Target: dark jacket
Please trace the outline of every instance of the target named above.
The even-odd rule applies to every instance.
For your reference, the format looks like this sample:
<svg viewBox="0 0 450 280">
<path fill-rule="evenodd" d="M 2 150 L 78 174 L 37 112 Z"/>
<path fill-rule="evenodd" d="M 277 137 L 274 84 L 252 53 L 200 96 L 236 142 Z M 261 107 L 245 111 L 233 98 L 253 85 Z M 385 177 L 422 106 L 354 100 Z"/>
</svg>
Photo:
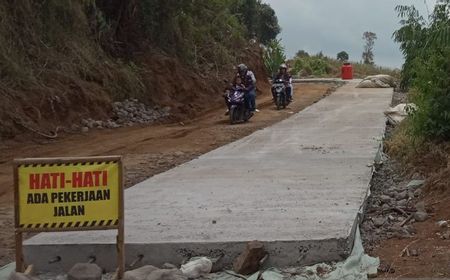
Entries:
<svg viewBox="0 0 450 280">
<path fill-rule="evenodd" d="M 236 77 L 240 77 L 245 87 L 245 91 L 247 91 L 248 92 L 253 90 L 256 89 L 256 79 L 254 73 L 251 71 L 249 69 L 243 77 L 241 77 L 240 73 L 237 73 Z"/>
</svg>

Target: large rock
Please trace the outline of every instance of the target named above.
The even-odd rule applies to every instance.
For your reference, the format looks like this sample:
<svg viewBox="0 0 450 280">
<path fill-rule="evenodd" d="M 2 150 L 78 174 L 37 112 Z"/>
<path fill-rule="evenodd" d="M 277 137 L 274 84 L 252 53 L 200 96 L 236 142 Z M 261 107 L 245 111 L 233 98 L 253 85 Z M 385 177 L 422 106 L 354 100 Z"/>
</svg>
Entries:
<svg viewBox="0 0 450 280">
<path fill-rule="evenodd" d="M 159 269 L 152 272 L 147 276 L 146 280 L 186 280 L 188 279 L 180 270 L 176 269 Z"/>
<path fill-rule="evenodd" d="M 253 241 L 248 243 L 245 249 L 237 259 L 233 262 L 233 268 L 235 272 L 243 275 L 247 275 L 252 274 L 258 271 L 260 267 L 260 261 L 266 256 L 267 252 L 265 251 L 263 243 L 258 241 Z"/>
<path fill-rule="evenodd" d="M 425 212 L 419 211 L 415 213 L 414 214 L 414 220 L 419 221 L 417 222 L 422 222 L 426 220 L 428 218 L 428 214 Z"/>
<path fill-rule="evenodd" d="M 68 280 L 101 280 L 102 278 L 102 270 L 97 264 L 89 263 L 77 263 L 69 270 L 68 275 Z"/>
<path fill-rule="evenodd" d="M 146 265 L 139 268 L 133 270 L 127 271 L 124 274 L 124 280 L 146 280 L 148 276 L 151 273 L 156 270 L 158 270 L 158 268 L 150 265 Z"/>
<path fill-rule="evenodd" d="M 424 185 L 425 181 L 423 180 L 413 180 L 408 183 L 407 188 L 412 190 L 414 191 L 420 188 Z"/>
</svg>

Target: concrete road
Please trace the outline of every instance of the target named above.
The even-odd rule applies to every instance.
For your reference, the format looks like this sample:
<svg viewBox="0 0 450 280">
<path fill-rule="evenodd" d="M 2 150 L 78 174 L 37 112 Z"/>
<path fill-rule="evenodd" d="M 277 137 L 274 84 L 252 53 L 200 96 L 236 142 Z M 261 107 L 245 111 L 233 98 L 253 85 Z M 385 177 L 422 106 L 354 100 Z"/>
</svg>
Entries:
<svg viewBox="0 0 450 280">
<path fill-rule="evenodd" d="M 385 127 L 385 118 L 382 112 L 390 105 L 393 89 L 355 89 L 355 82 L 347 84 L 328 97 L 286 120 L 204 155 L 199 158 L 142 182 L 126 191 L 126 227 L 127 263 L 132 262 L 139 253 L 144 255 L 143 263 L 158 265 L 168 262 L 178 264 L 191 256 L 204 255 L 215 256 L 224 255 L 221 262 L 227 266 L 241 251 L 247 241 L 254 240 L 264 241 L 269 252 L 268 265 L 283 266 L 308 264 L 321 261 L 336 261 L 344 259 L 351 250 L 358 213 L 366 198 L 372 173 L 371 165 L 378 151 Z M 61 233 L 39 234 L 26 242 L 26 259 L 40 269 L 49 270 L 66 269 L 76 262 L 86 261 L 91 254 L 97 256 L 97 263 L 109 270 L 114 269 L 114 232 L 89 232 L 85 233 Z M 62 261 L 48 265 L 48 259 L 60 256 Z"/>
</svg>

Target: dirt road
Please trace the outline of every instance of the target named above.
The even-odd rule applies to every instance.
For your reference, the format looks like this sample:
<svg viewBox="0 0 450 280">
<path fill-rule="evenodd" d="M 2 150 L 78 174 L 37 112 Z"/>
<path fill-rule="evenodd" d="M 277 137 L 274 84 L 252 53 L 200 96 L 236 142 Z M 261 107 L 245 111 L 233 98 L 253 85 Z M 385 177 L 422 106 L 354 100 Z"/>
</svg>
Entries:
<svg viewBox="0 0 450 280">
<path fill-rule="evenodd" d="M 59 139 L 52 141 L 48 141 L 41 139 L 29 139 L 17 142 L 0 143 L 0 220 L 0 265 L 10 262 L 13 256 L 13 194 L 11 161 L 15 158 L 24 157 L 90 156 L 99 155 L 124 155 L 126 174 L 126 187 L 131 186 L 149 177 L 169 169 L 225 144 L 243 137 L 288 117 L 295 113 L 316 102 L 329 93 L 333 85 L 329 84 L 300 84 L 296 86 L 295 101 L 285 110 L 276 111 L 268 93 L 258 98 L 258 106 L 261 111 L 254 116 L 249 123 L 230 126 L 222 108 L 213 109 L 206 114 L 196 119 L 182 123 L 141 127 L 133 127 L 110 130 L 99 130 L 79 135 L 66 135 Z"/>
</svg>

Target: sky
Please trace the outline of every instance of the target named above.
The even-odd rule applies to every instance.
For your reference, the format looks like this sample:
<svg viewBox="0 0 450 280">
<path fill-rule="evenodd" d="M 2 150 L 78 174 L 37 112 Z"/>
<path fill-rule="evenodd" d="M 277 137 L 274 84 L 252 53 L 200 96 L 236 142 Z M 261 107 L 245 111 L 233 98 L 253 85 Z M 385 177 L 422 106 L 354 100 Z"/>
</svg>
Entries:
<svg viewBox="0 0 450 280">
<path fill-rule="evenodd" d="M 392 34 L 399 26 L 399 20 L 394 9 L 396 5 L 414 5 L 426 18 L 427 14 L 427 7 L 423 1 L 426 1 L 431 11 L 436 0 L 311 0 L 263 0 L 262 2 L 269 3 L 276 12 L 282 31 L 279 36 L 286 49 L 287 56 L 291 59 L 298 50 L 306 50 L 310 55 L 322 51 L 325 55 L 335 57 L 338 52 L 343 51 L 349 53 L 351 61 L 360 61 L 364 43 L 361 35 L 366 31 L 371 31 L 377 34 L 378 38 L 375 43 L 374 52 L 376 65 L 394 68 L 400 68 L 403 62 L 403 57 L 398 46 L 392 39 Z"/>
</svg>

